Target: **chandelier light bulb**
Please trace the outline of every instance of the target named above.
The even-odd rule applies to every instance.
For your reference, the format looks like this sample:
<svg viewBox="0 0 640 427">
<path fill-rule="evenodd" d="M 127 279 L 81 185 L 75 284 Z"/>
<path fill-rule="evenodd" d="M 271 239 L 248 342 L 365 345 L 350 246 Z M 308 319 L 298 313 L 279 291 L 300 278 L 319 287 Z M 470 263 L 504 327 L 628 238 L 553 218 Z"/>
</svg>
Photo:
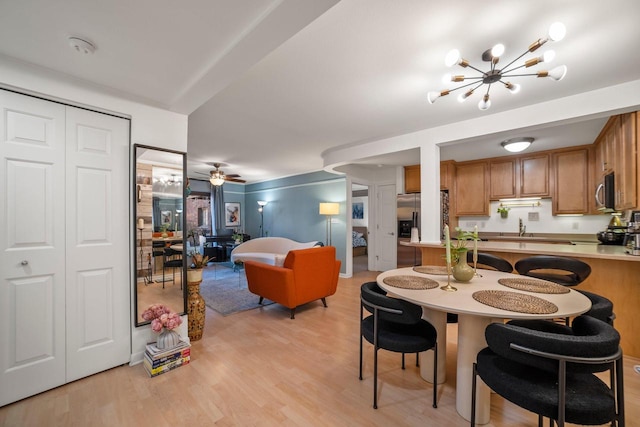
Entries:
<svg viewBox="0 0 640 427">
<path fill-rule="evenodd" d="M 491 106 L 491 101 L 488 94 L 486 94 L 478 104 L 478 108 L 483 111 L 489 109 Z"/>
<path fill-rule="evenodd" d="M 460 103 L 464 102 L 467 98 L 473 94 L 473 90 L 469 90 L 469 91 L 460 94 L 457 99 Z"/>
<path fill-rule="evenodd" d="M 447 73 L 443 75 L 441 80 L 443 84 L 447 84 L 454 80 L 452 80 L 452 75 L 451 73 Z"/>
<path fill-rule="evenodd" d="M 444 90 L 440 92 L 429 92 L 427 97 L 430 104 L 433 104 L 437 98 L 438 98 L 442 96 L 448 95 L 450 91 L 448 90 Z"/>
<path fill-rule="evenodd" d="M 543 62 L 547 63 L 552 62 L 555 58 L 555 51 L 553 50 L 549 50 L 545 52 L 544 53 L 542 57 L 543 58 Z"/>
<path fill-rule="evenodd" d="M 563 23 L 559 22 L 555 22 L 550 26 L 548 35 L 550 40 L 556 42 L 561 40 L 565 37 L 566 33 L 566 28 Z"/>
<path fill-rule="evenodd" d="M 567 68 L 564 64 L 560 66 L 556 67 L 549 71 L 548 73 L 548 77 L 549 77 L 556 81 L 562 80 L 565 76 L 567 72 Z"/>
<path fill-rule="evenodd" d="M 504 54 L 505 48 L 505 46 L 504 45 L 499 43 L 500 44 L 496 44 L 491 50 L 491 53 L 492 57 L 497 58 Z"/>
<path fill-rule="evenodd" d="M 522 87 L 518 84 L 513 84 L 509 82 L 508 81 L 505 85 L 505 86 L 509 91 L 510 93 L 515 94 L 519 92 L 521 88 Z"/>
<path fill-rule="evenodd" d="M 451 67 L 460 63 L 461 57 L 460 52 L 456 49 L 452 49 L 452 50 L 448 52 L 445 58 L 445 64 L 447 67 Z"/>
</svg>

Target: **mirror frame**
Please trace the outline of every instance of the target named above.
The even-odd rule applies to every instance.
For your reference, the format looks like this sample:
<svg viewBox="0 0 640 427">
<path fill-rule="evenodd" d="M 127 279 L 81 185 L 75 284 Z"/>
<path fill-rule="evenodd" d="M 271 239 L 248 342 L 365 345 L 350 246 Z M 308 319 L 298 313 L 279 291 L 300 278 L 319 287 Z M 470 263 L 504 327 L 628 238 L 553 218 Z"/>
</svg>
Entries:
<svg viewBox="0 0 640 427">
<path fill-rule="evenodd" d="M 137 328 L 151 323 L 148 321 L 139 321 L 138 296 L 138 265 L 145 265 L 140 263 L 139 255 L 142 247 L 141 244 L 144 239 L 141 237 L 141 233 L 137 226 L 138 222 L 138 205 L 140 197 L 140 190 L 137 171 L 138 158 L 137 156 L 138 150 L 142 149 L 174 154 L 182 156 L 182 199 L 183 213 L 181 219 L 182 239 L 182 244 L 184 249 L 183 256 L 182 280 L 183 306 L 178 314 L 183 315 L 187 315 L 187 277 L 186 234 L 184 230 L 186 225 L 187 171 L 187 154 L 184 152 L 150 146 L 139 144 L 134 144 L 132 150 L 132 168 L 133 174 L 132 203 L 133 209 L 132 234 L 134 247 L 132 252 L 134 284 L 134 323 Z"/>
</svg>

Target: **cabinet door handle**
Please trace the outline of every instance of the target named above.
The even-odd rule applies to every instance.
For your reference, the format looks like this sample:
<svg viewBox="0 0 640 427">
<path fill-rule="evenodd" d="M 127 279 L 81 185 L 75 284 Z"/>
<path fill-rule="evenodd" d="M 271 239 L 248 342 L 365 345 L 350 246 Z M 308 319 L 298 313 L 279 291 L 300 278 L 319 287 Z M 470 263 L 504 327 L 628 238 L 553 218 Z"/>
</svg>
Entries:
<svg viewBox="0 0 640 427">
<path fill-rule="evenodd" d="M 30 263 L 26 260 L 22 260 L 24 261 L 21 261 L 21 265 L 24 266 L 26 266 Z"/>
</svg>

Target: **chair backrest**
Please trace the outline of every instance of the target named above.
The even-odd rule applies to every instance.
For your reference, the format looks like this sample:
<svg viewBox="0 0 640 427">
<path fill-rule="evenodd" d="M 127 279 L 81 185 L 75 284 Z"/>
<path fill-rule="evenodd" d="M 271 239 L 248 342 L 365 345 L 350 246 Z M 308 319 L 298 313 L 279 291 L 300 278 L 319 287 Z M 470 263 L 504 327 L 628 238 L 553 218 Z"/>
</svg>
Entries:
<svg viewBox="0 0 640 427">
<path fill-rule="evenodd" d="M 566 286 L 574 286 L 579 284 L 585 280 L 591 273 L 591 267 L 586 263 L 578 259 L 548 255 L 537 255 L 521 259 L 515 263 L 515 268 L 519 274 L 525 275 L 551 281 Z"/>
<path fill-rule="evenodd" d="M 366 282 L 361 287 L 361 301 L 366 309 L 368 306 L 368 311 L 374 311 L 378 308 L 378 313 L 379 319 L 396 323 L 407 324 L 411 325 L 420 322 L 422 315 L 422 308 L 415 304 L 395 298 L 388 297 L 385 291 L 380 288 L 376 282 Z"/>
<path fill-rule="evenodd" d="M 177 255 L 182 255 L 182 253 L 181 251 L 177 251 L 169 247 L 166 247 L 164 250 L 165 256 L 168 257 L 174 256 Z"/>
<path fill-rule="evenodd" d="M 341 263 L 336 257 L 336 251 L 335 247 L 313 247 L 305 249 L 300 249 L 292 250 L 288 252 L 283 264 L 283 268 L 287 268 L 293 270 L 293 275 L 296 286 L 296 292 L 300 299 L 306 300 L 305 294 L 311 295 L 319 290 L 323 290 L 328 295 L 335 293 L 337 286 Z"/>
<path fill-rule="evenodd" d="M 558 361 L 525 353 L 512 349 L 509 345 L 514 344 L 540 351 L 574 357 L 593 358 L 610 356 L 618 351 L 620 339 L 619 333 L 610 325 L 602 321 L 587 315 L 582 315 L 573 320 L 570 333 L 556 333 L 537 330 L 509 324 L 493 323 L 486 328 L 485 335 L 489 348 L 498 355 L 525 365 L 536 367 L 554 373 L 558 371 Z M 577 365 L 569 363 L 567 367 L 567 371 L 582 372 L 599 372 L 609 369 L 609 364 L 601 365 Z"/>
<path fill-rule="evenodd" d="M 492 268 L 498 271 L 510 273 L 513 271 L 513 267 L 510 262 L 505 259 L 493 254 L 478 252 L 478 260 L 477 262 L 479 266 L 487 266 Z M 467 262 L 473 265 L 473 251 L 467 251 Z"/>
</svg>

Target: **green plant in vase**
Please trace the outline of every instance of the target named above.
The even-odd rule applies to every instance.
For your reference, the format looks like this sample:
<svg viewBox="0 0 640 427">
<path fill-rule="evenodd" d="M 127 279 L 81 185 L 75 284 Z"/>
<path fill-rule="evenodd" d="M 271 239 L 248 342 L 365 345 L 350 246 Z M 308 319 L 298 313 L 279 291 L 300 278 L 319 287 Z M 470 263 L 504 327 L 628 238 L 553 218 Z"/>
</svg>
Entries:
<svg viewBox="0 0 640 427">
<path fill-rule="evenodd" d="M 500 206 L 497 208 L 497 212 L 500 214 L 501 218 L 506 218 L 508 217 L 508 213 L 510 209 L 509 207 Z"/>
<path fill-rule="evenodd" d="M 454 228 L 457 233 L 456 240 L 452 240 L 450 251 L 451 252 L 452 274 L 457 281 L 464 282 L 469 282 L 475 273 L 473 268 L 467 264 L 467 252 L 469 249 L 468 244 L 470 242 L 479 240 L 477 231 L 467 231 L 463 230 L 459 227 Z"/>
</svg>

